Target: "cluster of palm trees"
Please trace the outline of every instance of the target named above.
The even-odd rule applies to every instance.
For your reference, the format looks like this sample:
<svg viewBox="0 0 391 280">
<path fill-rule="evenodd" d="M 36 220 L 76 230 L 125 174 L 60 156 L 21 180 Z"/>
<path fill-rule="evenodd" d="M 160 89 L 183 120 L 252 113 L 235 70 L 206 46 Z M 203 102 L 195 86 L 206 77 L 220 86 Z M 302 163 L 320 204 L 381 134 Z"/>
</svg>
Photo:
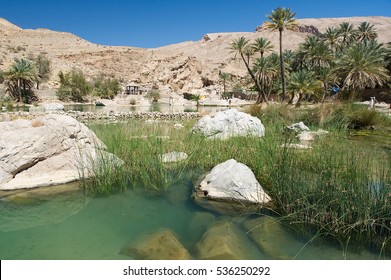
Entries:
<svg viewBox="0 0 391 280">
<path fill-rule="evenodd" d="M 8 92 L 10 96 L 18 102 L 22 102 L 29 103 L 34 100 L 33 86 L 36 85 L 38 89 L 40 82 L 47 80 L 50 74 L 50 61 L 44 54 L 40 54 L 35 58 L 28 59 L 24 58 L 20 59 L 16 59 L 7 71 L 0 73 L 5 83 Z"/>
<path fill-rule="evenodd" d="M 386 85 L 390 79 L 391 65 L 391 45 L 385 46 L 377 42 L 377 34 L 373 25 L 364 21 L 356 28 L 348 22 L 341 23 L 338 28 L 328 27 L 325 32 L 319 35 L 309 35 L 296 51 L 282 49 L 282 36 L 284 30 L 295 30 L 297 26 L 294 13 L 289 9 L 277 8 L 268 17 L 269 21 L 265 23 L 266 28 L 279 31 L 279 54 L 273 53 L 265 57 L 265 54 L 271 52 L 274 48 L 269 40 L 261 37 L 252 43 L 242 36 L 231 43 L 230 48 L 241 57 L 258 93 L 258 102 L 268 102 L 271 93 L 278 94 L 285 101 L 287 92 L 289 95 L 288 103 L 292 103 L 294 97 L 298 97 L 297 107 L 302 99 L 315 96 L 323 102 L 330 91 L 331 86 L 337 85 L 352 97 L 362 89 Z"/>
</svg>

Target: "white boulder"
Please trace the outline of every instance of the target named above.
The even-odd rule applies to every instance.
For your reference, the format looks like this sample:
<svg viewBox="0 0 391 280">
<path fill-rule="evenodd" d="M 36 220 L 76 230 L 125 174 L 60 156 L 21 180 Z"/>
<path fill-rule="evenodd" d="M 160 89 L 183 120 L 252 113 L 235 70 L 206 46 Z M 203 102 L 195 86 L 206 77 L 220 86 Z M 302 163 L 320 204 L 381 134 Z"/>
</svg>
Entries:
<svg viewBox="0 0 391 280">
<path fill-rule="evenodd" d="M 75 181 L 83 177 L 87 177 L 92 176 L 93 165 L 98 163 L 101 158 L 112 160 L 116 164 L 121 164 L 121 160 L 110 154 L 105 151 L 105 145 L 83 124 L 71 117 L 57 114 L 49 114 L 32 120 L 19 120 L 4 122 L 0 122 L 0 131 L 2 131 L 0 138 L 0 190 L 7 190 L 57 185 Z"/>
<path fill-rule="evenodd" d="M 231 159 L 214 167 L 195 187 L 195 192 L 193 196 L 200 205 L 210 209 L 215 207 L 218 212 L 224 212 L 225 206 L 216 206 L 205 204 L 205 200 L 218 201 L 226 202 L 229 207 L 234 206 L 234 202 L 239 202 L 237 204 L 246 208 L 249 205 L 262 206 L 271 202 L 271 199 L 256 179 L 255 176 L 248 166 Z M 239 209 L 230 209 L 234 211 Z"/>
<path fill-rule="evenodd" d="M 298 137 L 300 141 L 308 142 L 313 141 L 317 138 L 318 138 L 329 133 L 330 132 L 320 129 L 316 131 L 304 131 L 298 134 L 297 137 Z"/>
<path fill-rule="evenodd" d="M 310 131 L 310 129 L 301 121 L 302 122 L 292 124 L 288 126 L 285 128 L 287 131 L 291 131 L 297 133 L 298 133 L 306 131 Z"/>
<path fill-rule="evenodd" d="M 234 136 L 248 136 L 263 137 L 265 134 L 265 130 L 264 126 L 259 119 L 248 114 L 234 109 L 227 110 L 218 112 L 213 115 L 207 115 L 203 117 L 194 125 L 192 129 L 193 133 L 198 133 L 202 134 L 208 138 L 227 139 Z"/>
<path fill-rule="evenodd" d="M 162 155 L 162 162 L 165 163 L 169 163 L 182 161 L 188 158 L 188 155 L 184 152 L 177 152 L 173 151 L 175 152 L 170 152 Z"/>
</svg>

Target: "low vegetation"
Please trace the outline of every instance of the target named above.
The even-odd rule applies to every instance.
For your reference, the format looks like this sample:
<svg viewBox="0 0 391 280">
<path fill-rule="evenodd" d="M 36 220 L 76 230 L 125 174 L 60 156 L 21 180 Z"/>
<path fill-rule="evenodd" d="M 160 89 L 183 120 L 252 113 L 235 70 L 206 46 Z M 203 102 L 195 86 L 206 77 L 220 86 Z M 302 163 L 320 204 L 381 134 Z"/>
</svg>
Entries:
<svg viewBox="0 0 391 280">
<path fill-rule="evenodd" d="M 82 71 L 75 69 L 65 73 L 61 72 L 58 74 L 60 81 L 60 88 L 56 91 L 57 96 L 61 101 L 65 101 L 84 102 L 87 97 L 92 94 L 97 97 L 107 99 L 111 99 L 120 92 L 120 86 L 118 80 L 113 78 L 106 78 L 103 74 L 96 77 L 91 81 L 89 81 Z"/>
</svg>

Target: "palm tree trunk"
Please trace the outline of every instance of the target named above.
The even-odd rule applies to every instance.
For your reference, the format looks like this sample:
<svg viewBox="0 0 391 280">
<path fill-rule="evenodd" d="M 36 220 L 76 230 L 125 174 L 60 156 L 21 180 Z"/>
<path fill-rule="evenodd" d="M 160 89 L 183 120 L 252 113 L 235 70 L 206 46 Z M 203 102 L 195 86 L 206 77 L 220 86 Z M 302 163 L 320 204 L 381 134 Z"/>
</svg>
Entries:
<svg viewBox="0 0 391 280">
<path fill-rule="evenodd" d="M 282 30 L 279 30 L 279 39 L 280 57 L 280 68 L 281 72 L 282 90 L 282 98 L 284 99 L 286 93 L 285 76 L 284 62 L 283 58 L 282 41 Z"/>
<path fill-rule="evenodd" d="M 22 98 L 21 82 L 21 80 L 19 77 L 17 85 L 18 89 L 18 102 L 20 102 Z"/>
<path fill-rule="evenodd" d="M 321 103 L 324 103 L 326 95 L 327 95 L 327 83 L 325 82 L 323 82 L 324 86 L 324 91 L 321 101 Z"/>
<path fill-rule="evenodd" d="M 301 102 L 303 95 L 304 94 L 300 93 L 298 95 L 298 99 L 296 103 L 295 107 L 300 107 L 301 106 Z"/>
<path fill-rule="evenodd" d="M 241 56 L 245 64 L 247 70 L 256 86 L 258 93 L 258 94 L 262 95 L 264 100 L 267 103 L 265 104 L 269 104 L 269 103 L 266 96 L 262 90 L 262 88 L 259 83 L 258 79 L 256 78 L 254 74 L 251 70 L 248 63 L 247 62 L 245 58 L 241 52 Z"/>
</svg>

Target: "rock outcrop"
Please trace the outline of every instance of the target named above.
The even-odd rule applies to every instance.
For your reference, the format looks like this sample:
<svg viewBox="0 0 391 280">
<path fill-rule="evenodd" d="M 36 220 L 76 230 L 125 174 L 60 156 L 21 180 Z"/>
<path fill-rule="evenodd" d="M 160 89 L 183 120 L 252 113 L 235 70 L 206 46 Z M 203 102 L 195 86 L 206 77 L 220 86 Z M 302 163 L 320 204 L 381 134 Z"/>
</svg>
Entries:
<svg viewBox="0 0 391 280">
<path fill-rule="evenodd" d="M 254 173 L 245 165 L 233 159 L 227 161 L 216 166 L 204 177 L 199 180 L 201 182 L 196 184 L 193 196 L 196 202 L 200 205 L 210 210 L 216 211 L 220 213 L 228 214 L 232 214 L 253 212 L 262 207 L 271 203 L 271 199 L 256 179 Z"/>
<path fill-rule="evenodd" d="M 58 114 L 49 114 L 30 120 L 25 120 L 19 119 L 14 121 L 0 122 L 0 129 L 1 133 L 0 138 L 0 190 L 8 190 L 24 188 L 30 188 L 63 184 L 78 180 L 82 177 L 88 177 L 92 175 L 94 164 L 98 164 L 101 158 L 112 160 L 114 164 L 121 164 L 121 160 L 110 154 L 105 151 L 105 145 L 83 124 L 71 117 Z"/>
<path fill-rule="evenodd" d="M 194 125 L 192 129 L 193 133 L 199 133 L 210 139 L 227 139 L 231 137 L 240 136 L 244 136 L 263 137 L 265 134 L 265 129 L 262 123 L 259 119 L 248 114 L 243 112 L 240 112 L 236 109 L 228 109 L 230 110 L 221 111 L 216 113 L 212 115 L 207 115 L 203 117 Z"/>
</svg>

